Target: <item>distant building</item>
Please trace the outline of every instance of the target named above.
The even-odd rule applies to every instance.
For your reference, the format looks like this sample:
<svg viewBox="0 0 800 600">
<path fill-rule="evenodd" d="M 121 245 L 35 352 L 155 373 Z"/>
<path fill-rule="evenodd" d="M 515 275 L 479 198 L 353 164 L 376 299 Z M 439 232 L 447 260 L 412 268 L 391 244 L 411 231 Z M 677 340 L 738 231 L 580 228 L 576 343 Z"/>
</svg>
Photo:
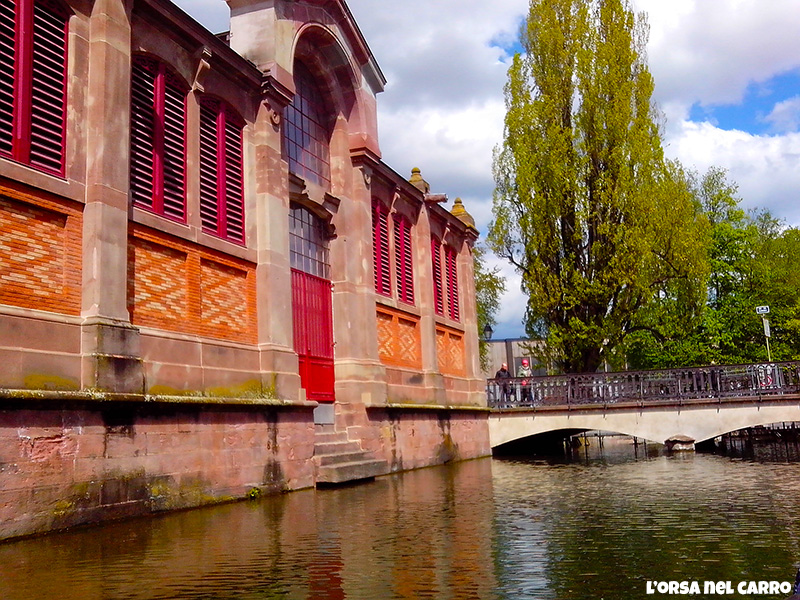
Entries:
<svg viewBox="0 0 800 600">
<path fill-rule="evenodd" d="M 215 37 L 167 0 L 17 0 L 0 11 L 0 423 L 4 462 L 17 464 L 19 475 L 3 477 L 3 504 L 19 507 L 0 522 L 0 539 L 114 516 L 195 505 L 246 495 L 250 490 L 287 490 L 488 454 L 483 375 L 479 371 L 472 250 L 478 231 L 462 206 L 452 215 L 416 170 L 408 181 L 380 160 L 375 99 L 386 81 L 343 0 L 231 0 L 230 34 Z M 347 443 L 365 456 L 350 472 L 322 456 Z"/>
<path fill-rule="evenodd" d="M 526 338 L 511 338 L 499 340 L 488 340 L 489 355 L 488 368 L 483 374 L 485 378 L 493 378 L 503 363 L 507 364 L 512 376 L 516 374 L 522 363 L 522 358 L 528 358 L 534 375 L 547 375 L 547 368 L 534 355 L 533 349 L 540 341 L 533 341 Z"/>
</svg>

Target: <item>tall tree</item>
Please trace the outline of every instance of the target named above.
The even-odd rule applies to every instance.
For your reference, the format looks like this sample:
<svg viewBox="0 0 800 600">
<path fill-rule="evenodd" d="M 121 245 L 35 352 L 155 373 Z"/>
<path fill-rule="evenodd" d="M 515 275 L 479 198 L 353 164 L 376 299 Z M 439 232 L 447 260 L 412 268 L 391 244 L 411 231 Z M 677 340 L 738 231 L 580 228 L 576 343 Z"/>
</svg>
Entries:
<svg viewBox="0 0 800 600">
<path fill-rule="evenodd" d="M 526 329 L 531 336 L 546 337 L 545 360 L 564 371 L 595 371 L 636 325 L 636 315 L 650 305 L 671 281 L 698 282 L 702 286 L 704 267 L 703 221 L 676 166 L 664 162 L 656 113 L 650 101 L 654 85 L 644 57 L 648 30 L 644 15 L 635 16 L 627 0 L 533 0 L 520 39 L 526 53 L 515 55 L 505 89 L 507 111 L 503 146 L 495 151 L 494 220 L 490 227 L 489 242 L 497 254 L 508 259 L 521 273 L 523 290 L 527 293 Z"/>
<path fill-rule="evenodd" d="M 500 273 L 499 267 L 490 268 L 486 262 L 486 249 L 480 244 L 474 247 L 473 251 L 477 312 L 477 322 L 479 339 L 480 361 L 481 367 L 485 372 L 491 368 L 489 355 L 488 340 L 484 339 L 483 333 L 486 326 L 494 327 L 497 323 L 496 317 L 500 307 L 500 297 L 505 290 L 505 279 Z"/>
</svg>

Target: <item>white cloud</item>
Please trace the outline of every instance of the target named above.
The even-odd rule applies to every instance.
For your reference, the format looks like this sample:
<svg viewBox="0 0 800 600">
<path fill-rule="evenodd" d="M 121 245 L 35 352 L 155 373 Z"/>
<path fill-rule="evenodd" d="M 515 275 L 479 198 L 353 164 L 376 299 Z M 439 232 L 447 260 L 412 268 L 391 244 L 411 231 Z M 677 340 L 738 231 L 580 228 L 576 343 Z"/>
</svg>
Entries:
<svg viewBox="0 0 800 600">
<path fill-rule="evenodd" d="M 795 132 L 800 129 L 800 95 L 779 103 L 774 106 L 770 114 L 763 117 L 764 121 L 772 124 L 773 131 L 780 133 Z"/>
</svg>

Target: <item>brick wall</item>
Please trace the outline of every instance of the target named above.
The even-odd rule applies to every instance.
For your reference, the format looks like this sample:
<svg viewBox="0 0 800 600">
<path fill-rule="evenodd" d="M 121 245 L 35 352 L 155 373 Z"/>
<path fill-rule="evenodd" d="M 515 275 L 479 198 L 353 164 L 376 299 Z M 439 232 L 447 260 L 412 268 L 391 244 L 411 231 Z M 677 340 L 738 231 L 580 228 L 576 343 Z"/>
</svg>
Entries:
<svg viewBox="0 0 800 600">
<path fill-rule="evenodd" d="M 418 317 L 382 306 L 378 306 L 376 313 L 378 329 L 378 347 L 380 360 L 385 364 L 422 369 L 421 344 Z"/>
<path fill-rule="evenodd" d="M 31 195 L 16 189 L 0 185 L 0 303 L 10 305 L 78 316 L 81 307 L 82 213 L 80 205 L 49 198 Z"/>
<path fill-rule="evenodd" d="M 464 333 L 440 326 L 437 326 L 436 331 L 438 365 L 441 373 L 448 375 L 463 377 L 466 375 L 465 350 L 464 343 Z"/>
<path fill-rule="evenodd" d="M 133 325 L 254 344 L 257 340 L 255 270 L 254 265 L 238 259 L 222 255 L 188 242 L 133 224 L 129 242 L 128 305 Z"/>
</svg>

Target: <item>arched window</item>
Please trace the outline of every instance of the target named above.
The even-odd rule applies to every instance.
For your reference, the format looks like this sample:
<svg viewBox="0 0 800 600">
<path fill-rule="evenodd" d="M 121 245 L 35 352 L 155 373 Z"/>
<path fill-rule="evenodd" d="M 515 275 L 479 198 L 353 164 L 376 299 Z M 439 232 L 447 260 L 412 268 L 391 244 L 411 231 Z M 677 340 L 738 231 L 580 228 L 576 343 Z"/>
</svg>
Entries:
<svg viewBox="0 0 800 600">
<path fill-rule="evenodd" d="M 68 15 L 58 3 L 47 0 L 4 0 L 0 6 L 0 155 L 51 173 L 63 175 L 64 169 L 67 39 Z"/>
<path fill-rule="evenodd" d="M 221 238 L 238 243 L 244 243 L 243 163 L 243 122 L 230 106 L 216 99 L 201 96 L 200 104 L 200 208 L 203 230 Z"/>
<path fill-rule="evenodd" d="M 133 205 L 184 223 L 186 216 L 185 203 L 186 105 L 187 86 L 161 62 L 152 59 L 136 56 L 132 65 L 131 137 L 131 190 Z"/>
<path fill-rule="evenodd" d="M 294 77 L 296 93 L 292 103 L 284 110 L 283 143 L 283 152 L 288 162 L 290 172 L 326 188 L 330 187 L 330 157 L 329 144 L 331 135 L 329 112 L 324 104 L 322 92 L 308 69 L 301 62 L 295 62 Z"/>
</svg>

